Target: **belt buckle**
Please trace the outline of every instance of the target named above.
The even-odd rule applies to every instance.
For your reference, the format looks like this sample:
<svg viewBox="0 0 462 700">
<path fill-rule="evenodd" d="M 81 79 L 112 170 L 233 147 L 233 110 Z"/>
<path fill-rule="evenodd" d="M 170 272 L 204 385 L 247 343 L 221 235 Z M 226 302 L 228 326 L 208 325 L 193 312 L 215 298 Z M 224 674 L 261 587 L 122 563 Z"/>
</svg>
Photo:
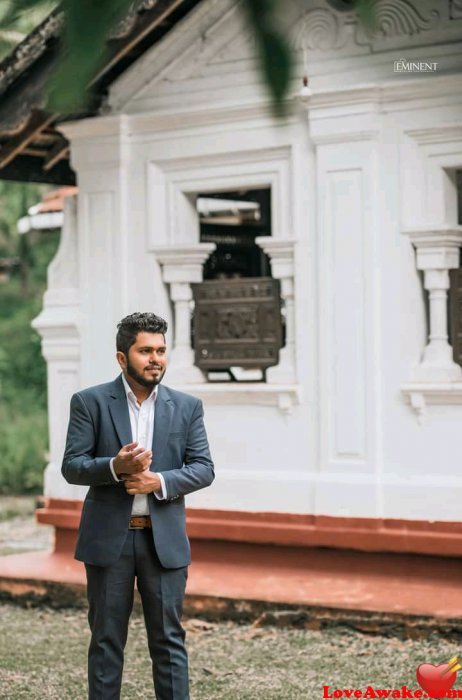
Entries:
<svg viewBox="0 0 462 700">
<path fill-rule="evenodd" d="M 134 520 L 134 524 L 133 525 L 129 523 L 129 529 L 136 530 L 141 530 L 145 529 L 150 525 L 146 524 L 147 522 L 147 518 L 150 516 L 131 516 L 130 520 Z M 137 520 L 142 522 L 142 524 L 135 524 Z"/>
</svg>

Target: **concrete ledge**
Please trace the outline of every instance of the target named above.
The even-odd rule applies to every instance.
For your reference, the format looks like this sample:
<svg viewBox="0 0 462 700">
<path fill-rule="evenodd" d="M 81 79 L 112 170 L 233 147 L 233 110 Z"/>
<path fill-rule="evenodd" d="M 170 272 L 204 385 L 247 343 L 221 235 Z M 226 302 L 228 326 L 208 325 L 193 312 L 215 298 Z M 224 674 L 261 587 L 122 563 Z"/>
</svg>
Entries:
<svg viewBox="0 0 462 700">
<path fill-rule="evenodd" d="M 187 591 L 188 601 L 195 601 L 195 613 L 231 616 L 257 615 L 258 611 L 276 609 L 329 610 L 353 618 L 358 615 L 398 616 L 397 619 L 420 617 L 437 620 L 443 625 L 462 625 L 462 600 L 460 596 L 460 582 L 462 578 L 462 560 L 412 555 L 371 553 L 317 548 L 308 549 L 218 541 L 192 540 L 193 563 L 190 568 Z M 0 557 L 0 592 L 4 597 L 56 606 L 79 604 L 85 589 L 84 566 L 65 553 L 34 552 Z M 309 622 L 313 615 L 311 611 L 309 616 L 302 619 Z"/>
</svg>

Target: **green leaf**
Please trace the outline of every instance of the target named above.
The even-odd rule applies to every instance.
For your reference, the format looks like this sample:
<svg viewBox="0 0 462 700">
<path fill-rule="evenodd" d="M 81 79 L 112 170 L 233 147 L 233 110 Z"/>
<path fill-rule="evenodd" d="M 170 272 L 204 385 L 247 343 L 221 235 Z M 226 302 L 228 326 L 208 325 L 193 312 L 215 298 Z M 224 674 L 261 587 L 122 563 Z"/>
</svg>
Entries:
<svg viewBox="0 0 462 700">
<path fill-rule="evenodd" d="M 65 13 L 65 21 L 63 37 L 62 56 L 59 66 L 51 81 L 48 107 L 50 111 L 65 114 L 83 107 L 88 97 L 88 86 L 101 67 L 107 54 L 107 39 L 111 31 L 125 16 L 133 3 L 133 0 L 69 0 L 64 0 L 62 5 Z"/>
<path fill-rule="evenodd" d="M 375 10 L 376 0 L 355 0 L 355 4 L 358 15 L 360 21 L 368 32 L 372 34 L 376 31 L 377 27 L 377 18 Z"/>
<path fill-rule="evenodd" d="M 273 109 L 276 116 L 284 116 L 286 109 L 285 98 L 289 88 L 293 64 L 293 57 L 287 38 L 280 29 L 277 10 L 283 6 L 276 0 L 245 0 L 244 7 L 257 44 L 263 77 L 272 98 Z"/>
<path fill-rule="evenodd" d="M 2 2 L 2 6 L 0 12 L 0 30 L 14 29 L 28 33 L 37 25 L 42 21 L 42 19 L 56 7 L 58 3 L 51 0 L 9 0 Z"/>
</svg>

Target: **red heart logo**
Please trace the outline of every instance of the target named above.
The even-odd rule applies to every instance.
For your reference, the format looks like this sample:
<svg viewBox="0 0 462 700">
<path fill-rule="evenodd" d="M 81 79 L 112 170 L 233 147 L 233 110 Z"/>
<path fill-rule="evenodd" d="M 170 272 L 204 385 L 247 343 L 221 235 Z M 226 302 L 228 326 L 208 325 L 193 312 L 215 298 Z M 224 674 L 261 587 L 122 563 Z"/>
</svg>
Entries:
<svg viewBox="0 0 462 700">
<path fill-rule="evenodd" d="M 443 698 L 447 692 L 454 684 L 456 680 L 457 674 L 449 669 L 449 665 L 447 663 L 436 666 L 428 663 L 423 663 L 417 668 L 416 675 L 417 680 L 422 689 L 432 698 Z"/>
</svg>

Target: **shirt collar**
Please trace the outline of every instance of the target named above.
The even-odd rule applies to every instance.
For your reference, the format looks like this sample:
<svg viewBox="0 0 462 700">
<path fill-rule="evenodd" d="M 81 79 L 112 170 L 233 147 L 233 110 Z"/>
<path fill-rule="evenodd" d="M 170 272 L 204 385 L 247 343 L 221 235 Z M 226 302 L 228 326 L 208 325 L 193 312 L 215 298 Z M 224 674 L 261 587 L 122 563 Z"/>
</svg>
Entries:
<svg viewBox="0 0 462 700">
<path fill-rule="evenodd" d="M 134 401 L 136 405 L 139 405 L 137 399 L 130 386 L 125 378 L 124 374 L 122 372 L 122 379 L 127 399 L 128 400 Z M 158 385 L 155 385 L 152 390 L 146 401 L 155 401 L 157 395 Z"/>
</svg>

